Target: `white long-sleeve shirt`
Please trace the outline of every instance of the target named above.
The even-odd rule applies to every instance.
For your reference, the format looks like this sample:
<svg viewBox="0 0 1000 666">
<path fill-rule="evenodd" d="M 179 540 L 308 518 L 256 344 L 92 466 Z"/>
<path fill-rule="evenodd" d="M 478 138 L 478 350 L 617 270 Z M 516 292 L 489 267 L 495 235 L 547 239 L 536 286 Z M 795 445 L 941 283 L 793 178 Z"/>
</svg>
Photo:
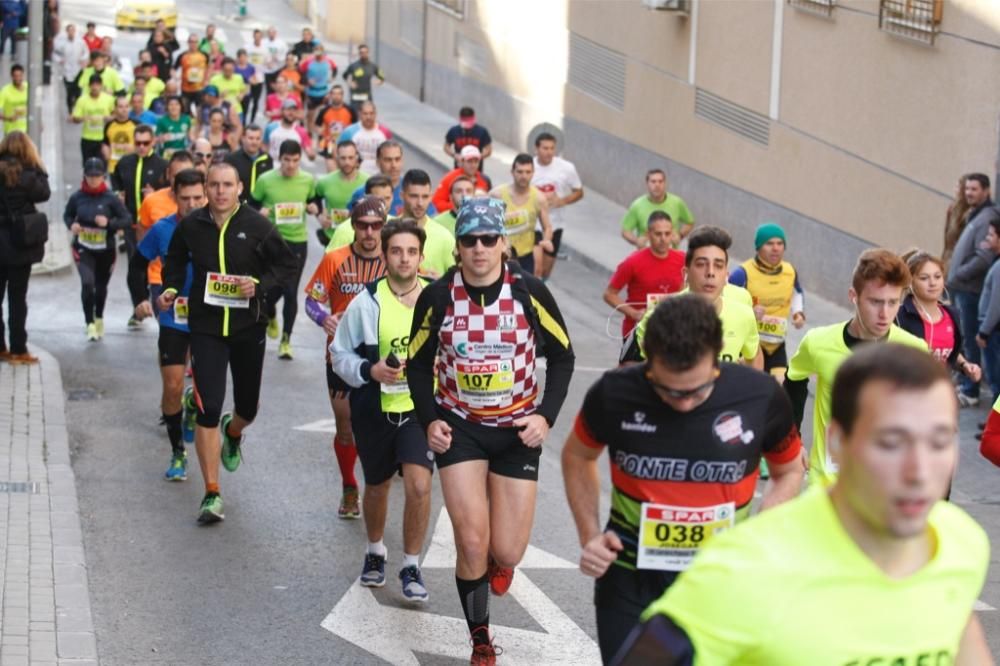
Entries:
<svg viewBox="0 0 1000 666">
<path fill-rule="evenodd" d="M 53 42 L 53 52 L 57 57 L 57 62 L 61 64 L 64 81 L 76 80 L 82 70 L 88 65 L 90 51 L 82 38 L 78 35 L 71 41 L 65 33 L 60 33 Z"/>
</svg>

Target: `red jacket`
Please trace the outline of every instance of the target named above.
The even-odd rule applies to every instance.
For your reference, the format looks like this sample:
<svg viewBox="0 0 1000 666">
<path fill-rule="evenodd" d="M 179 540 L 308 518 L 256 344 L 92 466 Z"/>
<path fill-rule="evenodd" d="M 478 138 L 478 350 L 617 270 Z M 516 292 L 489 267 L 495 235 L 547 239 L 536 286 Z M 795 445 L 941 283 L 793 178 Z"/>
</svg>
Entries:
<svg viewBox="0 0 1000 666">
<path fill-rule="evenodd" d="M 460 168 L 455 168 L 444 176 L 441 180 L 434 194 L 432 201 L 438 212 L 443 213 L 453 208 L 452 202 L 450 197 L 452 184 L 459 176 L 464 175 L 464 171 Z M 480 173 L 476 173 L 476 190 L 483 190 L 488 192 L 491 188 L 491 183 Z"/>
</svg>

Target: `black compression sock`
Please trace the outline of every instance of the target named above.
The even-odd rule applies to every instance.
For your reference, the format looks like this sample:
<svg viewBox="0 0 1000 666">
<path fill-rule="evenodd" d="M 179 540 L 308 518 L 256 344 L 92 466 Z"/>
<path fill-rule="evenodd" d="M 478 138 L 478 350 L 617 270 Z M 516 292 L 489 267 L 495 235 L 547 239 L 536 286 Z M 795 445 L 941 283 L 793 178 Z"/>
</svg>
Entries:
<svg viewBox="0 0 1000 666">
<path fill-rule="evenodd" d="M 171 445 L 172 451 L 175 455 L 183 454 L 185 449 L 182 440 L 182 411 L 172 415 L 164 413 L 162 417 L 167 429 L 168 437 Z"/>
<path fill-rule="evenodd" d="M 474 580 L 462 579 L 456 576 L 456 583 L 461 603 L 473 641 L 476 645 L 489 643 L 489 591 L 488 576 L 484 574 L 481 578 Z"/>
</svg>

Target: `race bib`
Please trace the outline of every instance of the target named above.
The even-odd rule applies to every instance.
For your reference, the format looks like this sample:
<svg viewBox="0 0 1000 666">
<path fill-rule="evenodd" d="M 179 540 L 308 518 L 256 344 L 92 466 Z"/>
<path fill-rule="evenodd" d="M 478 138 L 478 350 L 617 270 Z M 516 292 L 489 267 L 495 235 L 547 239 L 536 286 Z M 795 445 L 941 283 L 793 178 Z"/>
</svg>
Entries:
<svg viewBox="0 0 1000 666">
<path fill-rule="evenodd" d="M 179 296 L 175 298 L 173 308 L 174 311 L 173 316 L 175 323 L 182 325 L 188 325 L 189 309 L 189 302 L 187 297 L 181 297 Z"/>
<path fill-rule="evenodd" d="M 343 209 L 334 209 L 331 211 L 332 215 L 332 221 L 338 225 L 347 220 L 350 219 L 350 211 Z"/>
<path fill-rule="evenodd" d="M 664 299 L 668 296 L 668 294 L 658 293 L 651 293 L 646 295 L 646 309 L 653 309 Z"/>
<path fill-rule="evenodd" d="M 673 571 L 685 571 L 697 553 L 713 536 L 733 527 L 735 523 L 735 510 L 733 502 L 708 507 L 694 508 L 645 503 L 641 505 L 639 540 L 639 547 L 637 553 L 637 568 Z"/>
<path fill-rule="evenodd" d="M 512 361 L 501 361 L 469 362 L 456 361 L 456 378 L 460 400 L 470 406 L 478 408 L 500 406 L 510 402 L 513 394 L 514 376 Z"/>
<path fill-rule="evenodd" d="M 300 203 L 277 203 L 274 207 L 276 224 L 280 225 L 285 224 L 297 224 L 303 222 L 304 204 Z"/>
<path fill-rule="evenodd" d="M 87 132 L 99 132 L 104 130 L 104 117 L 100 115 L 89 115 L 84 118 L 84 127 Z"/>
<path fill-rule="evenodd" d="M 507 228 L 508 235 L 513 235 L 522 233 L 529 229 L 528 210 L 519 210 L 508 213 L 505 223 Z"/>
<path fill-rule="evenodd" d="M 107 229 L 101 228 L 82 228 L 78 235 L 78 241 L 81 246 L 91 250 L 102 251 L 107 249 Z"/>
<path fill-rule="evenodd" d="M 243 295 L 239 284 L 240 280 L 249 276 L 230 275 L 210 272 L 207 274 L 204 298 L 204 304 L 220 307 L 249 308 L 249 298 Z"/>
<path fill-rule="evenodd" d="M 757 322 L 760 340 L 764 342 L 773 343 L 780 343 L 784 342 L 787 330 L 787 319 L 779 317 L 765 315 Z"/>
<path fill-rule="evenodd" d="M 352 97 L 353 101 L 366 101 L 369 99 L 369 95 L 366 93 L 352 93 Z"/>
<path fill-rule="evenodd" d="M 389 384 L 383 383 L 380 384 L 381 392 L 387 394 L 393 395 L 398 394 L 404 394 L 409 392 L 409 388 L 407 382 L 405 369 L 399 380 Z"/>
<path fill-rule="evenodd" d="M 186 77 L 187 82 L 196 84 L 202 82 L 204 76 L 204 72 L 202 68 L 198 67 L 190 67 L 187 72 Z"/>
</svg>

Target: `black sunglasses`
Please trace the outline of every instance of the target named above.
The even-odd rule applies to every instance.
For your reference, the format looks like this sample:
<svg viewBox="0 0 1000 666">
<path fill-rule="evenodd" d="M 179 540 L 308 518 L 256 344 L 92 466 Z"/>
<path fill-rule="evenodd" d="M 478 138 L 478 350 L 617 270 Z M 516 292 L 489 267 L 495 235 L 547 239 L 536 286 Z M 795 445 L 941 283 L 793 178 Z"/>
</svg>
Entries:
<svg viewBox="0 0 1000 666">
<path fill-rule="evenodd" d="M 671 388 L 658 383 L 653 380 L 647 364 L 647 369 L 645 376 L 651 387 L 658 393 L 672 399 L 681 400 L 703 394 L 713 388 L 716 381 L 719 375 L 719 370 L 715 369 L 712 379 L 703 384 L 690 389 L 683 390 Z"/>
<path fill-rule="evenodd" d="M 383 221 L 371 222 L 358 221 L 353 223 L 356 230 L 366 230 L 378 231 L 382 229 L 385 223 Z"/>
<path fill-rule="evenodd" d="M 463 248 L 470 249 L 475 247 L 477 242 L 481 242 L 484 248 L 492 248 L 496 246 L 501 236 L 498 234 L 486 234 L 482 235 L 464 235 L 459 237 L 458 241 Z"/>
</svg>

